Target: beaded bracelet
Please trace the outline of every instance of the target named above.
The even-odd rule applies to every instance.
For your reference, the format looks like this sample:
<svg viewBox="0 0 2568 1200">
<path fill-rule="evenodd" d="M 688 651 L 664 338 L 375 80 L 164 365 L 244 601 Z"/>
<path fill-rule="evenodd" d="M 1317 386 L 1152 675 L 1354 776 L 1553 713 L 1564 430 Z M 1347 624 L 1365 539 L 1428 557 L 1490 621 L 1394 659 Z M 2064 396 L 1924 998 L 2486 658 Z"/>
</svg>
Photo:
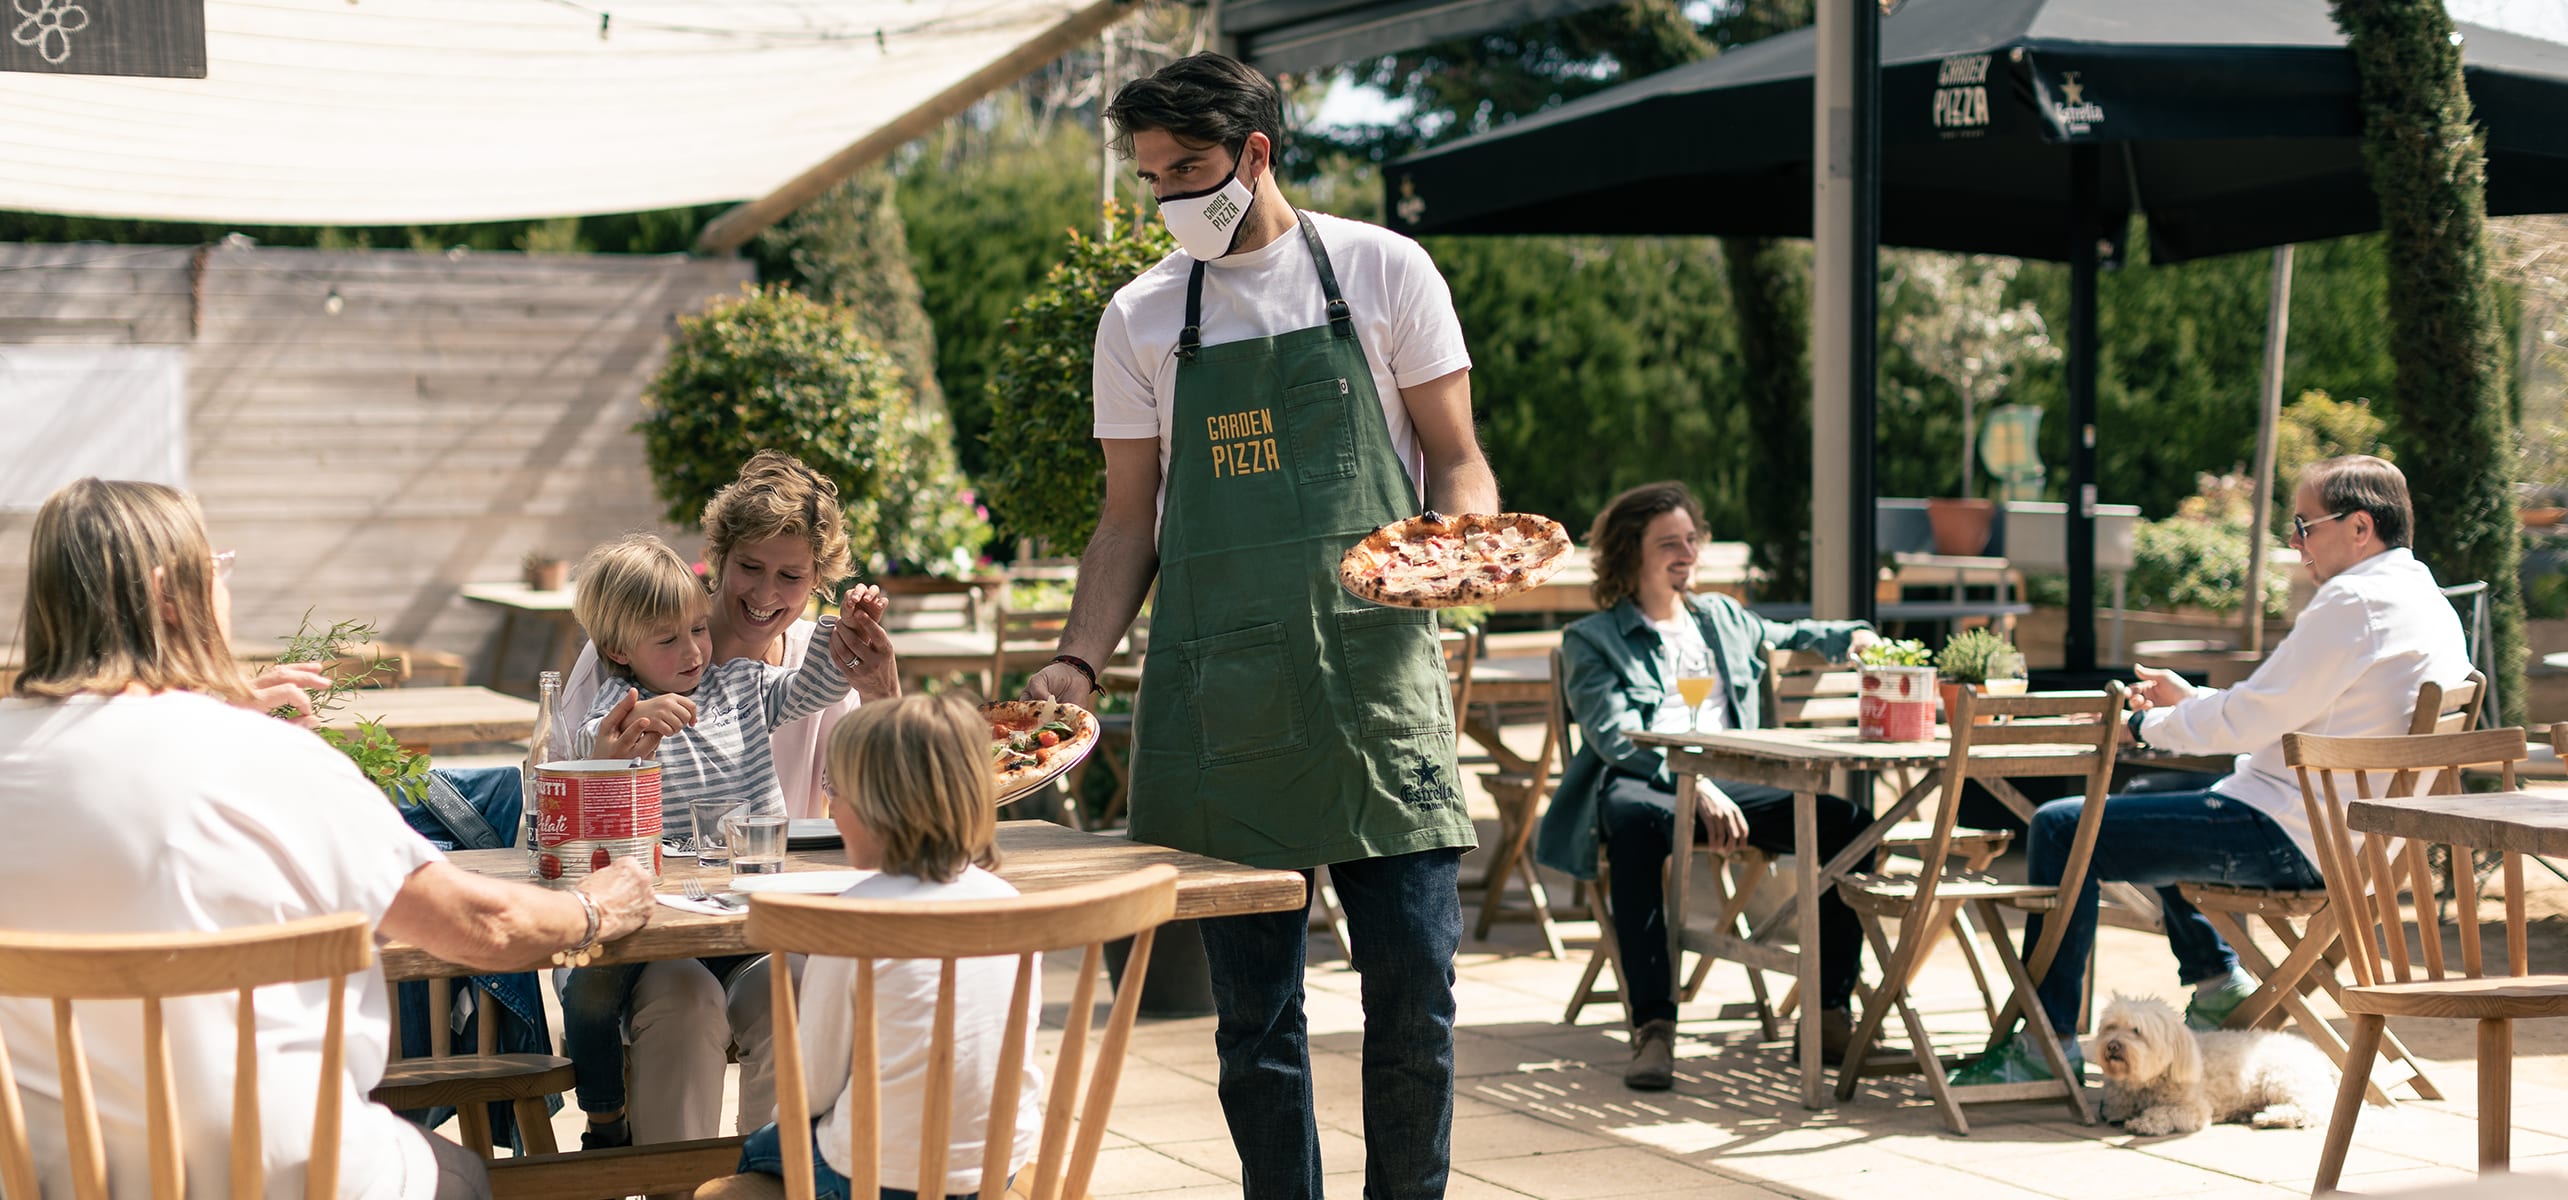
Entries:
<svg viewBox="0 0 2568 1200">
<path fill-rule="evenodd" d="M 1069 665 L 1081 673 L 1088 681 L 1092 694 L 1104 691 L 1094 666 L 1074 655 L 1066 654 L 1058 654 L 1051 659 L 1052 663 Z"/>
<path fill-rule="evenodd" d="M 574 968 L 584 966 L 596 956 L 595 946 L 602 922 L 602 914 L 595 900 L 586 891 L 574 890 L 572 894 L 581 902 L 586 920 L 586 929 L 580 941 L 574 945 L 553 955 L 552 960 L 555 964 Z"/>
</svg>

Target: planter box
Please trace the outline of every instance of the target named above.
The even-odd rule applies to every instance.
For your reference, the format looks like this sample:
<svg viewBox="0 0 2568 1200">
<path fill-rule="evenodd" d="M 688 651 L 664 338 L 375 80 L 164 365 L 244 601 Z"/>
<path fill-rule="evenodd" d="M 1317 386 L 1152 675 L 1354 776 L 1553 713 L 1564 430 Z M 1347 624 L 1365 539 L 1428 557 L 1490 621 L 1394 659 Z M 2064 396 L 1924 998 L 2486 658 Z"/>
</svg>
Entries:
<svg viewBox="0 0 2568 1200">
<path fill-rule="evenodd" d="M 2146 640 L 2223 641 L 2233 648 L 2244 645 L 2243 618 L 2235 614 L 2216 614 L 2193 610 L 2166 612 L 2136 610 L 2123 612 L 2123 660 L 2133 658 L 2131 647 Z M 2018 619 L 2013 639 L 2032 668 L 2059 668 L 2065 664 L 2066 611 L 2057 606 L 2038 606 Z M 2099 658 L 2111 657 L 2113 609 L 2099 609 L 2096 617 Z M 2290 619 L 2267 618 L 2264 639 L 2268 651 L 2293 628 Z M 2556 622 L 2561 628 L 2562 648 L 2568 648 L 2568 621 Z"/>
</svg>

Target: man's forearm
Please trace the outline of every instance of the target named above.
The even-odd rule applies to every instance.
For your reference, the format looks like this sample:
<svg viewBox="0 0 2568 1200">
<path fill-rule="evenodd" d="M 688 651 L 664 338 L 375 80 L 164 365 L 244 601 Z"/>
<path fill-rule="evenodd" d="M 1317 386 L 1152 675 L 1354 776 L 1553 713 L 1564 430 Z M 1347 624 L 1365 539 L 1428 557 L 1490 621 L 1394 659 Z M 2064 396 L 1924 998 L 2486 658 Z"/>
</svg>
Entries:
<svg viewBox="0 0 2568 1200">
<path fill-rule="evenodd" d="M 1433 474 L 1429 480 L 1427 490 L 1427 507 L 1437 512 L 1449 514 L 1478 513 L 1495 513 L 1501 511 L 1498 488 L 1492 471 L 1483 457 L 1474 455 Z"/>
<path fill-rule="evenodd" d="M 1131 625 L 1157 571 L 1156 543 L 1148 528 L 1136 531 L 1111 524 L 1101 524 L 1081 557 L 1077 585 L 1060 644 L 1061 653 L 1073 655 L 1095 666 L 1104 664 Z"/>
</svg>

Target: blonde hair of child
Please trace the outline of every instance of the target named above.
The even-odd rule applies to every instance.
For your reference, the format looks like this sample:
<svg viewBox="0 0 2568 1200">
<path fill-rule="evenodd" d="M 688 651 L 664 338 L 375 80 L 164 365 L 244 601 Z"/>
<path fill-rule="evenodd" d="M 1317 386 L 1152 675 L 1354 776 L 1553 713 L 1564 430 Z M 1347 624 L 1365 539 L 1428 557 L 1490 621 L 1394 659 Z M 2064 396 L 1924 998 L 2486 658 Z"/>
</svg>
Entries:
<svg viewBox="0 0 2568 1200">
<path fill-rule="evenodd" d="M 592 550 L 580 563 L 573 609 L 576 618 L 599 652 L 599 668 L 613 678 L 634 680 L 633 669 L 609 656 L 628 655 L 654 632 L 709 611 L 711 600 L 705 585 L 676 551 L 652 534 L 633 534 L 604 543 Z"/>
<path fill-rule="evenodd" d="M 828 736 L 827 768 L 835 803 L 847 805 L 881 849 L 880 870 L 912 877 L 950 883 L 970 864 L 993 870 L 1000 864 L 995 844 L 995 773 L 991 762 L 989 724 L 970 703 L 951 693 L 909 696 L 866 703 L 839 721 Z"/>
</svg>

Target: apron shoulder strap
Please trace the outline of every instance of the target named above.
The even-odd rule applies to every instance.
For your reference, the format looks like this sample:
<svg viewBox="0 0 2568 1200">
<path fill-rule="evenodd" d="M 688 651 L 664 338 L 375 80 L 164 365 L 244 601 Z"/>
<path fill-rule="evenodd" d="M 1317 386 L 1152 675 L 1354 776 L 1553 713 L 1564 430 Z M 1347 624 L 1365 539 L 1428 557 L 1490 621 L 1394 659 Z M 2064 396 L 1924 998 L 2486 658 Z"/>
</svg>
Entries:
<svg viewBox="0 0 2568 1200">
<path fill-rule="evenodd" d="M 1306 212 L 1296 210 L 1296 217 L 1305 240 L 1314 258 L 1327 303 L 1327 315 L 1334 337 L 1353 338 L 1351 309 L 1343 297 L 1325 246 Z"/>
<path fill-rule="evenodd" d="M 1201 297 L 1206 268 L 1204 261 L 1196 260 L 1191 267 L 1186 298 L 1185 322 L 1180 334 L 1178 352 L 1182 360 L 1194 361 L 1200 348 Z"/>
</svg>

